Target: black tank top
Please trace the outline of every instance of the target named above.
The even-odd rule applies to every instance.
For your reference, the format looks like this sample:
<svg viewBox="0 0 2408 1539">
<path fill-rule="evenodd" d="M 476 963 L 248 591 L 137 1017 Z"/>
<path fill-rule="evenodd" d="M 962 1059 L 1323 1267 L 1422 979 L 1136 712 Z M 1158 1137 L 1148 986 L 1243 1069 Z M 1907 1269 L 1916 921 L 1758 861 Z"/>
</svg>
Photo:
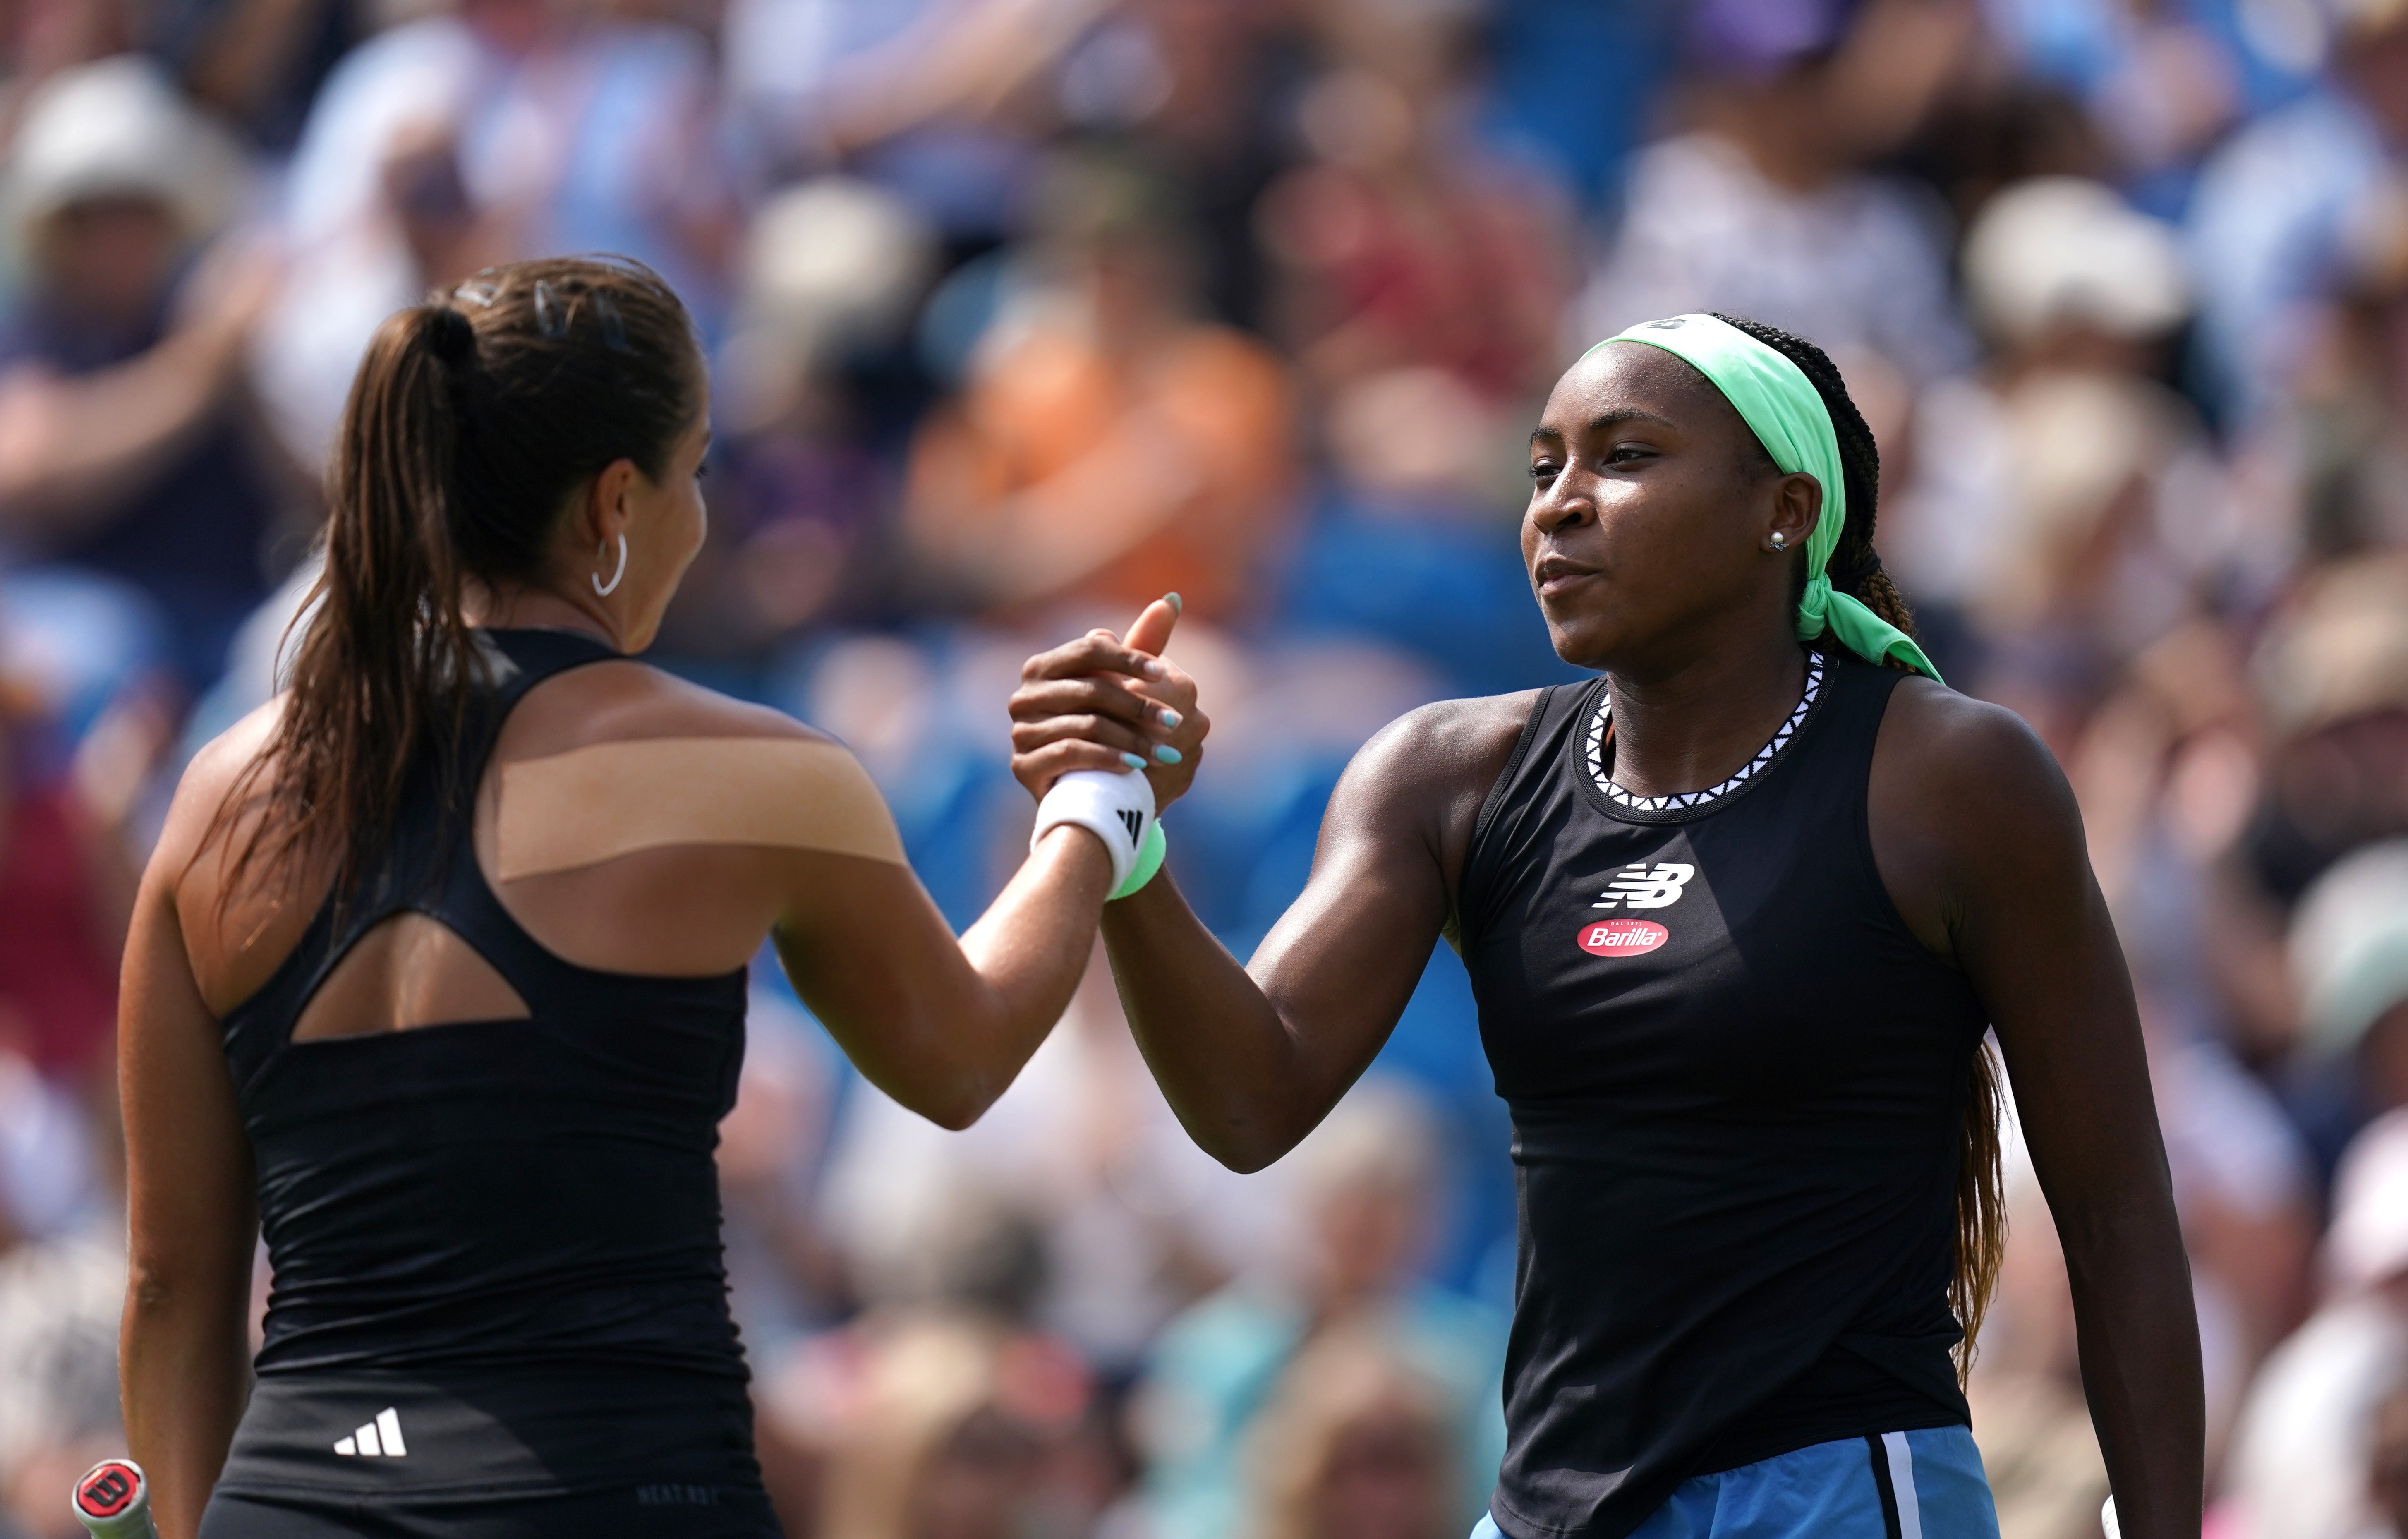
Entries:
<svg viewBox="0 0 2408 1539">
<path fill-rule="evenodd" d="M 260 1215 L 274 1273 L 254 1395 L 221 1485 L 231 1490 L 360 1489 L 393 1495 L 560 1492 L 648 1481 L 666 1490 L 756 1487 L 745 1363 L 726 1302 L 715 1157 L 718 1123 L 732 1106 L 743 1046 L 745 974 L 680 979 L 603 972 L 565 962 L 512 920 L 480 873 L 472 843 L 475 791 L 505 717 L 531 687 L 560 671 L 621 654 L 566 631 L 480 632 L 486 674 L 451 788 L 425 764 L 410 778 L 386 858 L 337 905 L 333 895 L 272 980 L 223 1020 L 224 1047 L 256 1164 Z M 531 1016 L 293 1043 L 290 1032 L 317 987 L 370 928 L 408 910 L 435 918 L 466 941 L 516 989 Z M 402 1459 L 369 1431 L 387 1409 L 405 1435 Z"/>
<path fill-rule="evenodd" d="M 1509 1446 L 1492 1511 L 1512 1539 L 1627 1534 L 1684 1479 L 1838 1438 L 1969 1421 L 1948 1355 L 1959 1333 L 1947 1302 L 1959 1126 L 1985 1014 L 1961 973 L 1931 956 L 1900 920 L 1875 868 L 1867 829 L 1869 764 L 1897 672 L 1814 652 L 1800 706 L 1752 763 L 1722 786 L 1685 797 L 1636 799 L 1612 785 L 1603 680 L 1542 694 L 1476 827 L 1459 892 L 1460 937 L 1489 1059 L 1513 1121 L 1521 1240 L 1505 1392 Z"/>
</svg>

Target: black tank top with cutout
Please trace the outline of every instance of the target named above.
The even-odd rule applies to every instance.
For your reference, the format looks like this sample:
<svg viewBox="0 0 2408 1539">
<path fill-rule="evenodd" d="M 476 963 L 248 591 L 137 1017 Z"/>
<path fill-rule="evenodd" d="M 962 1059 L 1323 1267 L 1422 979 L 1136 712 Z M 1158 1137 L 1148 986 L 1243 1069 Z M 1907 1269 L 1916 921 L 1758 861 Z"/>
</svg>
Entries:
<svg viewBox="0 0 2408 1539">
<path fill-rule="evenodd" d="M 1492 1514 L 1511 1539 L 1615 1539 L 1640 1525 L 1682 1481 L 1833 1439 L 1969 1421 L 1948 1352 L 1960 1334 L 1947 1302 L 1961 1117 L 1985 1016 L 1962 973 L 1931 956 L 1899 917 L 1870 854 L 1867 800 L 1871 751 L 1898 672 L 1816 651 L 1800 707 L 1750 765 L 1720 787 L 1684 798 L 1634 799 L 1612 784 L 1603 680 L 1545 691 L 1476 826 L 1459 891 L 1460 941 L 1498 1088 L 1512 1114 L 1521 1240 L 1505 1389 L 1509 1444 Z"/>
<path fill-rule="evenodd" d="M 332 894 L 292 955 L 263 988 L 223 1019 L 224 1049 L 256 1164 L 259 1209 L 273 1276 L 254 1391 L 220 1489 L 289 1496 L 313 1491 L 441 1500 L 630 1488 L 703 1505 L 757 1491 L 745 1362 L 727 1304 L 715 1158 L 718 1123 L 732 1107 L 744 1042 L 745 974 L 681 978 L 611 973 L 571 964 L 545 949 L 510 917 L 482 875 L 472 846 L 476 791 L 505 718 L 532 687 L 564 670 L 622 655 L 573 632 L 478 632 L 485 675 L 450 789 L 425 766 L 409 781 L 386 858 L 337 905 Z M 429 916 L 462 938 L 518 992 L 529 1016 L 293 1042 L 290 1034 L 311 997 L 354 943 L 380 922 L 408 911 Z"/>
</svg>

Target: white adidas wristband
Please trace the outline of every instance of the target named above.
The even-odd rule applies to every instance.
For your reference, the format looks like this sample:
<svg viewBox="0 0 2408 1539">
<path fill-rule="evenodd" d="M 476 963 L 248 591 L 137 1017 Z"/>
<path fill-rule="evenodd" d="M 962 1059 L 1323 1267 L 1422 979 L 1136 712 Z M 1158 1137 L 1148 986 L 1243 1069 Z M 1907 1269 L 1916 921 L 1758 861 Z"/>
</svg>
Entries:
<svg viewBox="0 0 2408 1539">
<path fill-rule="evenodd" d="M 1111 891 L 1117 892 L 1131 877 L 1149 829 L 1155 820 L 1155 801 L 1151 783 L 1143 771 L 1075 770 L 1060 777 L 1041 799 L 1031 839 L 1031 851 L 1051 828 L 1068 823 L 1089 829 L 1103 842 L 1112 864 Z"/>
</svg>

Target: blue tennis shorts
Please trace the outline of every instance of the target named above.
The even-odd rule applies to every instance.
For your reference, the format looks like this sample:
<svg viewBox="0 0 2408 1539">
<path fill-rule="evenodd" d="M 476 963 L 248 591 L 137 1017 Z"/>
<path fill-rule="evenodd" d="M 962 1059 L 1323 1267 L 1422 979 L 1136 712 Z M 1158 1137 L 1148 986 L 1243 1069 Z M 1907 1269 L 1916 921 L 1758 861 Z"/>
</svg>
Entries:
<svg viewBox="0 0 2408 1539">
<path fill-rule="evenodd" d="M 1763 1461 L 1684 1481 L 1629 1539 L 1998 1539 L 1995 1507 L 1971 1430 L 1958 1425 L 1815 1444 Z M 1482 1517 L 1470 1539 L 1504 1539 L 1492 1517 Z"/>
</svg>

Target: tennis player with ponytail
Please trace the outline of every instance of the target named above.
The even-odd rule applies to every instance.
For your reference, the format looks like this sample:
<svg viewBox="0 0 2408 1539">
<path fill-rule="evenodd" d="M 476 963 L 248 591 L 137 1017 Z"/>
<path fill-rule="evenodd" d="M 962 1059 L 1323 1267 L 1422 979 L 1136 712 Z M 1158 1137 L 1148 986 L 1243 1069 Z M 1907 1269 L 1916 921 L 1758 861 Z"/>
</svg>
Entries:
<svg viewBox="0 0 2408 1539">
<path fill-rule="evenodd" d="M 1236 1169 L 1268 1165 L 1313 1128 L 1381 1048 L 1441 934 L 1469 968 L 1491 1066 L 1514 1122 L 1522 1238 L 1506 1388 L 1509 1449 L 1486 1523 L 1512 1539 L 1988 1539 L 1997 1530 L 1960 1385 L 2000 1255 L 2000 1086 L 1984 1033 L 1994 1031 L 2070 1265 L 2089 1402 L 2128 1539 L 2195 1539 L 2200 1526 L 2202 1411 L 2196 1323 L 2129 985 L 2067 785 L 2042 744 L 2012 714 L 1952 693 L 1937 679 L 1872 549 L 1878 451 L 1829 359 L 1809 342 L 1752 322 L 1694 314 L 1638 326 L 1595 349 L 1558 381 L 1532 439 L 1523 554 L 1559 655 L 1602 672 L 1595 683 L 1425 707 L 1367 744 L 1332 797 L 1308 889 L 1242 968 L 1159 879 L 1105 912 L 1103 929 L 1136 1039 L 1191 1136 Z M 1018 773 L 1034 787 L 1138 748 L 1160 699 L 1200 725 L 1184 676 L 1132 680 L 1096 635 L 1032 659 L 1014 704 Z M 1198 768 L 1192 753 L 1149 773 L 1167 804 Z"/>
<path fill-rule="evenodd" d="M 1064 1009 L 1090 955 L 1099 908 L 1149 834 L 1153 797 L 1132 754 L 1049 795 L 1031 858 L 958 942 L 903 862 L 892 819 L 850 755 L 795 723 L 636 664 L 702 539 L 707 405 L 702 363 L 683 309 L 654 275 L 629 263 L 551 260 L 499 268 L 384 324 L 353 385 L 333 470 L 325 572 L 287 692 L 204 751 L 187 773 L 142 887 L 124 969 L 122 1072 L 130 1159 L 132 1269 L 122 1354 L 127 1427 L 165 1539 L 773 1537 L 752 1450 L 744 1362 L 726 1304 L 713 1149 L 741 1059 L 747 962 L 771 937 L 803 996 L 870 1081 L 939 1123 L 967 1125 L 1004 1088 Z M 264 1229 L 275 1276 L 252 1388 L 244 1363 L 253 1244 Z M 1098 658 L 1141 678 L 1148 659 L 1099 646 Z"/>
</svg>

